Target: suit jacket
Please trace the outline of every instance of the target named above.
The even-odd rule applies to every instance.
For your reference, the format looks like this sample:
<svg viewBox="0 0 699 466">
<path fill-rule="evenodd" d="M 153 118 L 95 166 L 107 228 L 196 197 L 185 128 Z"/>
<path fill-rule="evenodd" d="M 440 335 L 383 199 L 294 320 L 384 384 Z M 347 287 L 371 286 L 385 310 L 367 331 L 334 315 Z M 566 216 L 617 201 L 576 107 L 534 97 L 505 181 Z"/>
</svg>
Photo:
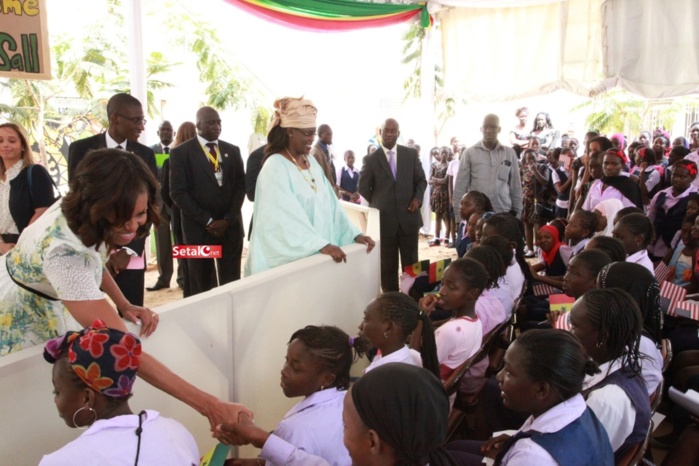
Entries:
<svg viewBox="0 0 699 466">
<path fill-rule="evenodd" d="M 245 179 L 246 181 L 246 191 L 248 199 L 253 203 L 255 199 L 255 192 L 257 179 L 261 170 L 264 157 L 264 150 L 267 145 L 263 145 L 250 153 L 247 160 Z"/>
<path fill-rule="evenodd" d="M 94 136 L 75 141 L 69 145 L 68 166 L 68 179 L 70 181 L 80 163 L 88 153 L 94 150 L 103 149 L 107 148 L 105 133 L 101 133 Z M 146 146 L 137 142 L 126 141 L 126 151 L 130 152 L 140 157 L 146 164 L 157 179 L 158 173 L 155 157 L 153 150 Z M 137 238 L 126 246 L 138 254 L 141 255 L 145 247 L 145 238 Z"/>
<path fill-rule="evenodd" d="M 417 153 L 414 149 L 397 145 L 396 149 L 397 165 L 397 176 L 394 180 L 386 155 L 381 147 L 364 158 L 359 180 L 359 192 L 369 203 L 371 207 L 377 208 L 380 212 L 380 216 L 382 235 L 397 233 L 399 226 L 406 232 L 416 231 L 423 225 L 421 213 L 419 209 L 411 213 L 407 209 L 412 199 L 417 199 L 421 204 L 426 186 L 426 178 Z"/>
<path fill-rule="evenodd" d="M 227 219 L 230 225 L 229 231 L 242 235 L 243 231 L 241 209 L 245 194 L 245 175 L 242 158 L 238 147 L 220 140 L 218 142 L 221 155 L 222 184 L 220 187 L 206 155 L 197 137 L 195 137 L 172 149 L 170 156 L 170 195 L 175 205 L 182 211 L 182 228 L 186 238 L 189 235 L 200 236 L 210 220 Z"/>
<path fill-rule="evenodd" d="M 317 141 L 312 147 L 311 151 L 309 155 L 312 155 L 321 166 L 326 177 L 333 188 L 337 197 L 339 197 L 339 189 L 337 185 L 336 178 L 335 168 L 332 162 L 323 150 Z"/>
</svg>

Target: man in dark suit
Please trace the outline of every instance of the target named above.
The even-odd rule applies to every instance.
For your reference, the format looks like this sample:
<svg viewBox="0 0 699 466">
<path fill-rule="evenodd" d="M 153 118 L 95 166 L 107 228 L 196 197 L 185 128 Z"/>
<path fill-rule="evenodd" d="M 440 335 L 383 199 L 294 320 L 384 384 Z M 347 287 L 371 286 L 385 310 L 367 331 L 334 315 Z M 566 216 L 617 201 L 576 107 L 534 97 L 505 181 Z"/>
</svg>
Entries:
<svg viewBox="0 0 699 466">
<path fill-rule="evenodd" d="M 69 147 L 68 166 L 68 177 L 70 182 L 83 158 L 92 150 L 107 148 L 115 148 L 127 151 L 139 156 L 150 169 L 157 179 L 157 169 L 155 157 L 153 150 L 139 143 L 138 139 L 145 126 L 144 112 L 141 103 L 135 98 L 129 94 L 121 93 L 111 97 L 107 104 L 107 113 L 109 124 L 106 132 L 87 138 L 73 142 Z M 116 252 L 111 255 L 106 265 L 114 277 L 115 281 L 124 295 L 131 304 L 143 306 L 145 269 L 146 269 L 145 253 L 146 237 L 134 240 L 125 247 L 118 248 Z M 128 268 L 133 257 L 133 263 L 139 268 Z"/>
<path fill-rule="evenodd" d="M 317 129 L 318 139 L 313 146 L 309 155 L 312 155 L 318 162 L 322 168 L 325 175 L 339 199 L 339 189 L 337 185 L 337 175 L 333 161 L 330 147 L 332 144 L 333 133 L 331 127 L 326 124 L 321 124 Z"/>
<path fill-rule="evenodd" d="M 170 283 L 173 273 L 172 245 L 170 224 L 172 215 L 170 207 L 163 202 L 164 198 L 162 191 L 163 185 L 163 169 L 164 159 L 169 158 L 170 146 L 173 141 L 174 133 L 172 125 L 169 121 L 165 120 L 160 125 L 157 133 L 161 141 L 150 148 L 157 154 L 156 159 L 158 163 L 158 174 L 161 185 L 161 189 L 159 193 L 158 204 L 161 214 L 161 224 L 157 227 L 155 235 L 156 253 L 159 276 L 155 284 L 150 287 L 146 287 L 146 291 L 155 291 L 166 288 L 170 288 Z M 177 281 L 181 286 L 182 274 L 179 266 Z"/>
<path fill-rule="evenodd" d="M 383 291 L 398 291 L 398 257 L 400 251 L 400 260 L 404 267 L 418 261 L 418 232 L 422 224 L 420 206 L 426 186 L 426 179 L 417 153 L 414 149 L 397 145 L 397 140 L 400 134 L 398 123 L 393 119 L 386 119 L 380 131 L 382 146 L 364 158 L 359 181 L 359 192 L 369 203 L 371 207 L 377 208 L 380 212 L 381 262 L 381 282 Z"/>
<path fill-rule="evenodd" d="M 240 278 L 242 249 L 244 233 L 241 210 L 245 195 L 245 176 L 242 158 L 238 147 L 217 139 L 221 131 L 221 121 L 217 111 L 210 107 L 203 107 L 197 112 L 196 121 L 198 136 L 187 141 L 172 150 L 170 158 L 170 194 L 173 201 L 181 210 L 181 222 L 185 245 L 222 245 L 222 258 L 218 260 L 218 280 L 221 285 Z M 206 291 L 216 286 L 216 272 L 212 259 L 193 259 L 188 261 L 188 275 L 192 295 Z"/>
</svg>

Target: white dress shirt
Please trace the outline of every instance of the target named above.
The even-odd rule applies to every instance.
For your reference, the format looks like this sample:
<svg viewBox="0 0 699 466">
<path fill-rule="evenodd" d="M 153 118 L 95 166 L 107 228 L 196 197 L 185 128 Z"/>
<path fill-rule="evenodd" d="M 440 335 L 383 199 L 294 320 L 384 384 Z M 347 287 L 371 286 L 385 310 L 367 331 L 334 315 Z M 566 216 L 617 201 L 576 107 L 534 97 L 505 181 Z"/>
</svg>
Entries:
<svg viewBox="0 0 699 466">
<path fill-rule="evenodd" d="M 343 443 L 343 428 L 342 415 L 344 398 L 347 392 L 329 388 L 312 394 L 292 408 L 285 416 L 265 443 L 260 454 L 261 458 L 265 459 L 270 466 L 288 464 L 288 460 L 293 454 L 293 450 L 297 448 L 311 455 L 319 456 L 331 464 L 338 466 L 350 466 L 352 462 L 348 452 Z"/>
</svg>

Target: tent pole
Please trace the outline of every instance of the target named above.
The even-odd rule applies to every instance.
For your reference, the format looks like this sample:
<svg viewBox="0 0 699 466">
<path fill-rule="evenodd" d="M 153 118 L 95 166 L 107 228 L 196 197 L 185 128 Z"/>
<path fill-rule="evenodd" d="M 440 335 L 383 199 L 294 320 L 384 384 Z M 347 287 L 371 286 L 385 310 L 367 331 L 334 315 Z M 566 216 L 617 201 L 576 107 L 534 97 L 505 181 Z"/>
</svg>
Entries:
<svg viewBox="0 0 699 466">
<path fill-rule="evenodd" d="M 130 93 L 142 103 L 145 112 L 147 113 L 146 67 L 145 64 L 145 56 L 143 48 L 143 13 L 141 0 L 127 0 L 127 13 L 126 17 L 128 42 Z M 146 133 L 144 130 L 140 139 L 142 143 L 146 143 Z"/>
</svg>

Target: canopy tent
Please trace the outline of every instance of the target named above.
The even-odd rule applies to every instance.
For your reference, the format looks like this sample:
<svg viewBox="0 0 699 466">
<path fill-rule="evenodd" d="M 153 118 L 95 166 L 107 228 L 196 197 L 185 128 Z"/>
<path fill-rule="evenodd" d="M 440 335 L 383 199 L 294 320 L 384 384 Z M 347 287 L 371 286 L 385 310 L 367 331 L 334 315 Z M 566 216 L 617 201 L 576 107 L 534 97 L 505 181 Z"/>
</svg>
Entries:
<svg viewBox="0 0 699 466">
<path fill-rule="evenodd" d="M 440 21 L 445 87 L 447 93 L 474 101 L 501 101 L 547 93 L 557 89 L 565 89 L 581 95 L 592 96 L 617 86 L 648 98 L 671 97 L 699 92 L 699 40 L 693 26 L 699 19 L 699 2 L 691 0 L 450 0 L 404 3 L 370 3 L 351 0 L 224 0 L 229 3 L 266 19 L 292 27 L 326 32 L 380 26 L 418 20 L 423 27 L 430 27 L 432 14 Z M 432 64 L 435 60 L 423 60 L 423 65 Z"/>
</svg>

